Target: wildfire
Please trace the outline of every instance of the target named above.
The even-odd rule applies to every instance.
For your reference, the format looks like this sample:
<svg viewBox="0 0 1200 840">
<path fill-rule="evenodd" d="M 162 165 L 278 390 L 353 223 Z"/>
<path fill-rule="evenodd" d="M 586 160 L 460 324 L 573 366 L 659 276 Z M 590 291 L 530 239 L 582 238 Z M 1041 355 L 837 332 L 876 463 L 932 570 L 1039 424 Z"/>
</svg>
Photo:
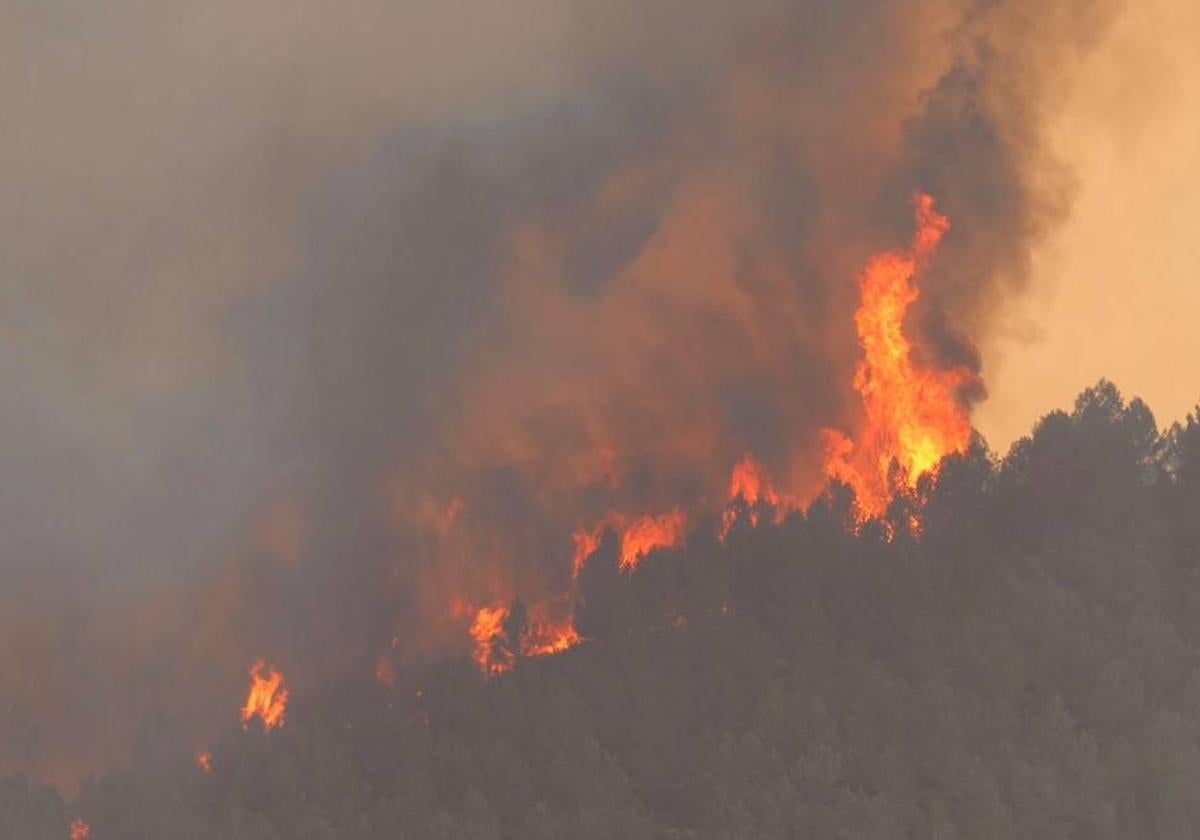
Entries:
<svg viewBox="0 0 1200 840">
<path fill-rule="evenodd" d="M 972 431 L 967 413 L 957 394 L 975 375 L 967 369 L 936 370 L 919 367 L 912 358 L 912 344 L 902 329 L 905 313 L 920 294 L 913 280 L 950 226 L 949 219 L 935 211 L 932 197 L 918 193 L 914 199 L 917 227 L 910 249 L 874 255 L 859 278 L 861 304 L 854 317 L 863 356 L 856 369 L 854 387 L 861 396 L 865 421 L 856 441 L 838 430 L 826 430 L 825 473 L 853 487 L 862 519 L 877 517 L 885 511 L 895 492 L 891 471 L 893 462 L 899 466 L 899 479 L 912 488 L 946 456 L 966 450 Z"/>
<path fill-rule="evenodd" d="M 592 529 L 578 528 L 573 535 L 573 540 L 575 548 L 573 558 L 573 575 L 577 577 L 588 559 L 598 548 L 605 525 Z"/>
<path fill-rule="evenodd" d="M 195 758 L 197 767 L 205 773 L 212 773 L 212 753 L 206 750 L 198 753 Z"/>
<path fill-rule="evenodd" d="M 490 675 L 498 674 L 508 670 L 513 666 L 515 659 L 513 652 L 504 644 L 505 624 L 510 609 L 501 604 L 490 607 L 486 606 L 479 609 L 469 631 L 474 643 L 474 658 L 483 673 Z"/>
<path fill-rule="evenodd" d="M 623 530 L 620 557 L 620 567 L 622 571 L 632 571 L 644 556 L 655 549 L 676 546 L 682 539 L 686 522 L 686 518 L 682 510 L 677 509 L 658 516 L 644 516 L 634 520 Z"/>
<path fill-rule="evenodd" d="M 70 825 L 70 840 L 88 840 L 91 833 L 90 825 L 81 819 L 75 819 Z"/>
<path fill-rule="evenodd" d="M 261 658 L 250 668 L 251 684 L 250 691 L 241 712 L 242 726 L 248 729 L 251 719 L 257 716 L 261 721 L 264 731 L 270 731 L 284 724 L 289 693 L 285 686 L 283 674 L 271 666 L 269 669 Z"/>
<path fill-rule="evenodd" d="M 555 622 L 544 618 L 530 617 L 529 625 L 522 641 L 522 654 L 526 656 L 545 656 L 560 653 L 573 647 L 583 640 L 571 622 Z"/>
<path fill-rule="evenodd" d="M 470 629 L 470 635 L 473 641 L 473 658 L 483 674 L 492 676 L 508 671 L 516 664 L 517 657 L 539 657 L 560 653 L 573 647 L 583 641 L 569 617 L 564 620 L 553 619 L 544 606 L 531 610 L 526 616 L 523 628 L 513 628 L 520 635 L 514 651 L 509 635 L 508 623 L 511 616 L 511 609 L 501 602 L 490 606 L 484 606 L 477 611 Z"/>
<path fill-rule="evenodd" d="M 573 560 L 575 576 L 598 547 L 604 531 L 611 528 L 618 532 L 620 544 L 619 567 L 623 572 L 631 572 L 645 556 L 655 549 L 672 547 L 682 543 L 687 521 L 686 513 L 677 508 L 660 515 L 645 515 L 631 519 L 617 512 L 610 513 L 594 528 L 579 527 L 573 536 L 575 548 Z"/>
<path fill-rule="evenodd" d="M 731 477 L 728 495 L 728 504 L 723 514 L 719 537 L 723 543 L 741 513 L 736 504 L 739 499 L 744 503 L 748 520 L 752 526 L 757 526 L 760 518 L 759 506 L 765 506 L 774 510 L 776 521 L 780 521 L 789 510 L 799 509 L 801 505 L 798 500 L 777 490 L 765 469 L 750 456 L 745 456 L 735 467 Z"/>
<path fill-rule="evenodd" d="M 913 199 L 917 230 L 907 248 L 875 254 L 858 277 L 861 299 L 854 320 L 861 353 L 852 384 L 862 403 L 861 423 L 851 432 L 826 428 L 823 470 L 827 478 L 840 480 L 854 489 L 859 523 L 882 516 L 897 493 L 912 491 L 922 477 L 933 472 L 945 456 L 967 450 L 972 432 L 962 393 L 976 378 L 969 368 L 935 369 L 914 358 L 914 343 L 904 331 L 905 317 L 920 293 L 914 281 L 950 227 L 949 220 L 935 210 L 933 198 L 919 193 Z M 568 649 L 582 641 L 575 629 L 570 608 L 562 608 L 575 593 L 575 585 L 564 601 L 550 600 L 521 615 L 513 616 L 515 607 L 500 599 L 483 606 L 457 597 L 451 604 L 451 616 L 469 627 L 475 663 L 486 676 L 510 671 L 522 657 L 551 655 Z M 677 506 L 662 514 L 630 515 L 616 510 L 578 525 L 573 534 L 573 581 L 600 546 L 606 531 L 615 534 L 620 572 L 632 573 L 651 551 L 683 543 L 691 512 Z M 766 468 L 747 454 L 732 470 L 717 532 L 723 542 L 740 517 L 756 528 L 763 516 L 772 516 L 777 524 L 790 512 L 806 509 L 809 501 L 779 488 Z M 460 513 L 464 504 L 456 497 L 435 517 L 443 533 Z M 919 536 L 922 527 L 918 514 L 908 513 L 908 532 Z M 674 627 L 687 626 L 683 614 L 670 616 Z M 389 674 L 376 672 L 380 681 L 389 682 Z M 894 525 L 884 522 L 889 539 Z"/>
</svg>

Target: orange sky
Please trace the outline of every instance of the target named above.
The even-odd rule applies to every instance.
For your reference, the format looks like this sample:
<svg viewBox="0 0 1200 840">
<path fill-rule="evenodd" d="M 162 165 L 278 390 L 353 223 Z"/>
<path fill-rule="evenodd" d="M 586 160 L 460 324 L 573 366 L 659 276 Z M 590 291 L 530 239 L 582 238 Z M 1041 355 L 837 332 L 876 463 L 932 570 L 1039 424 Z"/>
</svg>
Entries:
<svg viewBox="0 0 1200 840">
<path fill-rule="evenodd" d="M 1103 376 L 1112 379 L 1128 395 L 1139 395 L 1148 402 L 1162 426 L 1181 418 L 1200 401 L 1200 47 L 1200 4 L 1193 0 L 1149 0 L 1131 3 L 1105 45 L 1088 59 L 1071 99 L 1064 104 L 1055 126 L 1055 143 L 1074 167 L 1080 188 L 1071 219 L 1038 253 L 1035 279 L 1023 317 L 984 355 L 991 398 L 979 410 L 975 420 L 994 448 L 1002 452 L 1014 438 L 1026 433 L 1036 419 L 1054 407 L 1068 407 L 1077 391 Z"/>
</svg>

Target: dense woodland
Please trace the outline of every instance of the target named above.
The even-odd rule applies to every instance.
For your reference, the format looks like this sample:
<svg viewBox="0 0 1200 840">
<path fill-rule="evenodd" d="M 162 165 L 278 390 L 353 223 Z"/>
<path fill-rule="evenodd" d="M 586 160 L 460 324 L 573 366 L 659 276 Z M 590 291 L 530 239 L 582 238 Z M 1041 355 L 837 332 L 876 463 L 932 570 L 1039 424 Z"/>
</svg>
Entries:
<svg viewBox="0 0 1200 840">
<path fill-rule="evenodd" d="M 1147 407 L 1104 382 L 1080 395 L 1073 411 L 1050 413 L 1002 459 L 982 446 L 944 463 L 938 482 L 894 504 L 890 521 L 852 533 L 848 490 L 835 488 L 806 514 L 751 527 L 744 515 L 724 546 L 701 527 L 682 549 L 654 552 L 629 576 L 617 572 L 614 546 L 605 546 L 584 570 L 576 619 L 588 642 L 561 656 L 520 661 L 510 673 L 484 680 L 465 656 L 406 673 L 390 690 L 364 675 L 315 697 L 295 698 L 286 727 L 271 733 L 233 729 L 215 746 L 212 773 L 201 772 L 166 716 L 148 718 L 129 763 L 85 784 L 76 801 L 65 802 L 50 788 L 19 776 L 0 780 L 0 837 L 64 840 L 76 815 L 88 820 L 94 840 L 133 838 L 287 840 L 705 838 L 964 838 L 1156 838 L 1182 840 L 1200 835 L 1200 412 L 1161 436 Z M 919 535 L 909 525 L 912 506 L 921 505 Z"/>
</svg>

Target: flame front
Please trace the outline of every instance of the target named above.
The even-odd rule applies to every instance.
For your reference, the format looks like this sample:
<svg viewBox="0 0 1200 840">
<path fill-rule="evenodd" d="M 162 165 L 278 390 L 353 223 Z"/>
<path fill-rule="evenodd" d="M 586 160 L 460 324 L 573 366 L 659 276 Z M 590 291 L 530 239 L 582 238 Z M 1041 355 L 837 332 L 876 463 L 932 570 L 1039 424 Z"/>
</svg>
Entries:
<svg viewBox="0 0 1200 840">
<path fill-rule="evenodd" d="M 859 279 L 861 302 L 854 319 L 863 356 L 856 369 L 854 388 L 861 396 L 865 422 L 856 441 L 838 430 L 826 430 L 826 474 L 853 487 L 861 519 L 883 515 L 895 493 L 891 475 L 893 461 L 899 466 L 901 480 L 911 489 L 946 456 L 967 450 L 972 432 L 967 411 L 958 395 L 963 386 L 975 380 L 972 372 L 964 368 L 938 370 L 919 367 L 912 357 L 912 345 L 904 330 L 904 316 L 920 295 L 913 278 L 926 263 L 950 225 L 948 219 L 935 210 L 932 197 L 919 193 L 914 199 L 917 229 L 908 251 L 890 251 L 872 257 Z"/>
<path fill-rule="evenodd" d="M 553 655 L 566 651 L 584 640 L 576 630 L 570 615 L 564 619 L 555 619 L 546 605 L 539 605 L 529 611 L 523 628 L 515 628 L 520 635 L 515 651 L 512 646 L 507 625 L 511 615 L 510 607 L 502 603 L 481 607 L 476 613 L 470 629 L 470 635 L 473 641 L 473 658 L 482 673 L 493 676 L 506 672 L 515 665 L 518 657 L 537 657 Z M 461 602 L 453 606 L 456 611 Z"/>
<path fill-rule="evenodd" d="M 807 459 L 785 461 L 786 479 L 778 483 L 768 468 L 748 454 L 735 463 L 722 495 L 705 489 L 685 500 L 655 497 L 656 513 L 629 513 L 627 507 L 608 507 L 577 521 L 572 535 L 571 580 L 562 590 L 552 583 L 516 581 L 504 575 L 506 548 L 472 541 L 480 526 L 473 517 L 488 506 L 466 502 L 469 493 L 449 487 L 433 492 L 398 481 L 394 494 L 397 512 L 412 521 L 425 540 L 446 548 L 445 557 L 451 564 L 484 548 L 496 556 L 485 591 L 464 596 L 461 587 L 432 600 L 451 609 L 439 619 L 459 632 L 468 631 L 473 661 L 484 675 L 493 676 L 511 670 L 521 658 L 556 654 L 582 642 L 573 622 L 573 604 L 579 593 L 581 572 L 611 531 L 620 572 L 631 575 L 651 551 L 683 545 L 689 526 L 711 512 L 719 513 L 717 537 L 724 542 L 740 518 L 756 528 L 764 516 L 778 524 L 790 513 L 805 510 L 820 493 L 819 484 L 834 478 L 854 488 L 858 523 L 883 516 L 897 493 L 907 494 L 949 454 L 966 451 L 972 431 L 964 395 L 977 378 L 969 368 L 937 369 L 921 363 L 913 337 L 905 333 L 905 317 L 920 295 L 915 280 L 950 227 L 948 219 L 935 210 L 933 198 L 920 193 L 913 198 L 917 229 L 908 247 L 875 254 L 857 278 L 861 302 L 853 317 L 861 353 L 851 384 L 862 405 L 848 427 L 824 430 L 825 453 L 818 473 Z M 624 460 L 602 434 L 598 448 L 568 459 L 567 479 L 550 496 L 585 488 L 608 495 L 621 490 Z M 387 662 L 376 670 L 376 679 L 387 685 L 395 679 Z M 533 599 L 530 609 L 514 616 L 517 594 Z M 921 523 L 917 514 L 908 514 L 909 533 L 920 534 Z M 537 444 L 517 451 L 523 464 Z M 690 463 L 704 455 L 688 450 L 684 459 Z"/>
<path fill-rule="evenodd" d="M 575 550 L 573 561 L 574 572 L 576 576 L 588 559 L 598 548 L 604 531 L 610 528 L 617 532 L 619 539 L 619 568 L 624 572 L 631 572 L 646 555 L 655 549 L 675 547 L 682 542 L 688 518 L 682 509 L 676 508 L 665 513 L 657 515 L 647 515 L 631 518 L 616 512 L 609 513 L 595 528 L 580 527 L 573 535 Z"/>
<path fill-rule="evenodd" d="M 776 522 L 780 522 L 789 511 L 803 509 L 801 502 L 788 494 L 780 492 L 763 466 L 750 456 L 745 456 L 734 468 L 730 481 L 727 499 L 728 503 L 722 515 L 719 537 L 723 543 L 742 512 L 737 504 L 739 500 L 745 505 L 747 518 L 751 526 L 757 527 L 759 520 L 759 507 L 764 506 L 773 510 Z"/>
<path fill-rule="evenodd" d="M 89 824 L 81 819 L 75 819 L 70 825 L 70 840 L 86 840 L 90 837 L 91 831 Z"/>
<path fill-rule="evenodd" d="M 531 617 L 526 632 L 523 637 L 521 649 L 522 655 L 532 657 L 552 655 L 566 651 L 583 641 L 572 622 L 556 622 L 545 618 Z"/>
<path fill-rule="evenodd" d="M 241 713 L 243 728 L 248 728 L 251 720 L 257 716 L 261 721 L 264 731 L 270 731 L 281 726 L 285 723 L 289 692 L 285 686 L 283 674 L 271 666 L 269 669 L 261 658 L 250 668 L 251 687 Z"/>
<path fill-rule="evenodd" d="M 658 516 L 644 516 L 634 520 L 623 531 L 621 544 L 620 565 L 621 571 L 630 571 L 635 568 L 642 558 L 655 549 L 673 547 L 681 542 L 686 522 L 686 517 L 681 509 L 677 509 Z"/>
</svg>

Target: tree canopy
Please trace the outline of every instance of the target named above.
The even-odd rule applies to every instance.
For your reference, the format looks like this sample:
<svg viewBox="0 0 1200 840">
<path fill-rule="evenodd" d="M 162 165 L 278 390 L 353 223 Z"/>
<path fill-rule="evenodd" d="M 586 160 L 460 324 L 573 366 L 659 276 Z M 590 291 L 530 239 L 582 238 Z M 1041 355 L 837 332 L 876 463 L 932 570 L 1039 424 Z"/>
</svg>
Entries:
<svg viewBox="0 0 1200 840">
<path fill-rule="evenodd" d="M 0 837 L 63 840 L 76 816 L 89 822 L 93 838 L 230 838 L 236 840 L 591 838 L 730 840 L 737 838 L 1163 838 L 1195 838 L 1200 830 L 1200 555 L 1200 410 L 1160 436 L 1148 407 L 1103 381 L 1080 395 L 1072 411 L 1050 413 L 1002 459 L 991 456 L 981 440 L 889 511 L 889 521 L 854 532 L 845 488 L 834 487 L 805 514 L 739 520 L 724 543 L 701 528 L 684 547 L 653 552 L 630 574 L 620 572 L 614 545 L 604 545 L 582 572 L 576 623 L 588 642 L 555 657 L 520 659 L 509 673 L 484 679 L 465 656 L 402 672 L 391 687 L 356 674 L 314 696 L 294 698 L 287 727 L 270 733 L 234 728 L 213 749 L 211 772 L 203 771 L 164 718 L 149 719 L 128 763 L 88 782 L 73 802 L 22 776 L 0 780 Z"/>
</svg>

